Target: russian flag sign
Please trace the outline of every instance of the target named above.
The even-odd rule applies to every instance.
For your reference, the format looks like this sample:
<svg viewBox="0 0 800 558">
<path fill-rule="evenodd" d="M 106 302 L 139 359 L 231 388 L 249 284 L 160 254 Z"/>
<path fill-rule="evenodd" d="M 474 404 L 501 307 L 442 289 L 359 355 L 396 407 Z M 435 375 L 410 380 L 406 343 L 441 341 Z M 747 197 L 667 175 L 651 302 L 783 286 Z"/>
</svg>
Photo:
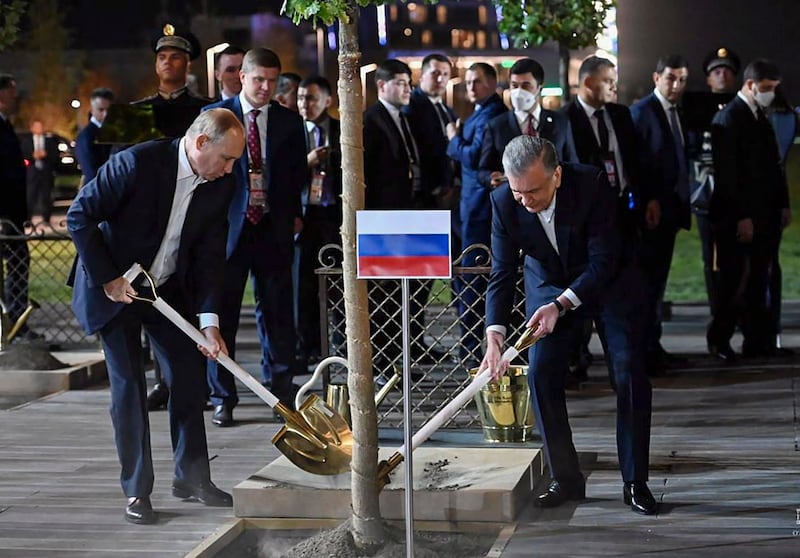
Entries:
<svg viewBox="0 0 800 558">
<path fill-rule="evenodd" d="M 356 212 L 357 240 L 358 278 L 451 278 L 450 236 L 451 232 L 451 216 L 449 211 L 378 211 L 367 210 Z"/>
</svg>

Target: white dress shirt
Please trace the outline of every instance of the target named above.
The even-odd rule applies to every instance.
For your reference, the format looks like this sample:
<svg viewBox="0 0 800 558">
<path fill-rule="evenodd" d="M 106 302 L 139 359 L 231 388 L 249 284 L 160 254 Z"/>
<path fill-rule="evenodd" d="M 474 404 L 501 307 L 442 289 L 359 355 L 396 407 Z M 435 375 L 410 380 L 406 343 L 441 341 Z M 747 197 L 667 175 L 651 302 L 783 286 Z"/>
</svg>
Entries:
<svg viewBox="0 0 800 558">
<path fill-rule="evenodd" d="M 737 96 L 745 102 L 750 109 L 756 119 L 758 119 L 758 108 L 755 103 L 750 101 L 741 91 L 737 92 Z"/>
<path fill-rule="evenodd" d="M 658 89 L 654 89 L 654 93 L 661 105 L 666 115 L 668 124 L 672 129 L 672 122 L 670 116 L 670 109 L 677 106 L 673 104 L 664 97 L 661 94 Z M 684 138 L 682 128 L 681 130 L 680 118 L 676 116 L 676 120 L 678 124 L 678 130 L 682 143 L 684 142 Z"/>
<path fill-rule="evenodd" d="M 603 116 L 609 136 L 609 151 L 613 152 L 615 156 L 615 160 L 618 176 L 620 183 L 620 196 L 624 192 L 627 187 L 627 180 L 624 171 L 620 148 L 610 116 L 606 107 L 604 105 L 603 110 Z M 580 105 L 586 113 L 595 135 L 596 139 L 600 142 L 597 118 L 594 117 L 595 112 L 599 110 L 587 104 L 579 97 L 578 98 Z"/>
<path fill-rule="evenodd" d="M 527 122 L 530 115 L 533 115 L 533 128 L 538 131 L 541 118 L 541 113 L 542 109 L 540 104 L 537 102 L 533 110 L 530 112 L 513 111 L 522 133 L 525 134 L 527 129 Z"/>
<path fill-rule="evenodd" d="M 90 117 L 90 122 L 92 123 L 99 128 L 102 128 L 102 124 L 104 124 L 98 120 L 93 116 Z"/>
<path fill-rule="evenodd" d="M 269 103 L 257 109 L 261 110 L 256 119 L 256 123 L 258 127 L 261 148 L 262 162 L 262 166 L 266 167 L 267 124 L 268 126 L 268 113 Z M 245 128 L 245 138 L 248 137 L 250 125 L 250 112 L 255 108 L 246 98 L 244 92 L 240 92 L 239 97 L 243 115 L 243 124 Z M 244 151 L 247 152 L 247 146 Z M 249 153 L 248 160 L 249 162 Z"/>
<path fill-rule="evenodd" d="M 552 200 L 548 207 L 536 214 L 552 247 L 559 256 L 560 252 L 557 243 L 555 228 L 555 212 L 557 200 L 557 189 Z M 582 303 L 579 297 L 568 287 L 562 293 L 572 304 L 572 309 L 579 307 Z M 499 333 L 505 338 L 508 329 L 503 325 L 493 324 L 486 328 L 487 332 L 492 331 Z"/>
<path fill-rule="evenodd" d="M 182 232 L 188 209 L 196 187 L 207 180 L 196 175 L 190 165 L 186 151 L 185 137 L 180 140 L 178 148 L 178 156 L 176 186 L 165 233 L 149 271 L 157 286 L 163 285 L 176 270 Z M 199 319 L 201 329 L 210 326 L 218 327 L 219 321 L 217 315 L 212 313 L 201 313 Z"/>
</svg>

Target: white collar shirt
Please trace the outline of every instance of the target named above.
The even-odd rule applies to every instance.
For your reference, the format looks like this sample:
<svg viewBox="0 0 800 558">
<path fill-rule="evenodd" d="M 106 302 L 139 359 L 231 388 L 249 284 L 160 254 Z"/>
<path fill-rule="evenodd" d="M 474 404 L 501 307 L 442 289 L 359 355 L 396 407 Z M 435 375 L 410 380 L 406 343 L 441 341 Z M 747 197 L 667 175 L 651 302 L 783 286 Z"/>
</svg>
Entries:
<svg viewBox="0 0 800 558">
<path fill-rule="evenodd" d="M 670 117 L 670 113 L 671 109 L 675 109 L 677 112 L 677 107 L 665 98 L 658 90 L 659 89 L 654 89 L 654 93 L 656 97 L 659 101 L 661 105 L 667 119 L 668 124 L 672 129 L 672 120 Z M 676 112 L 676 120 L 678 127 L 678 131 L 683 144 L 683 132 L 681 127 L 680 120 Z"/>
<path fill-rule="evenodd" d="M 533 115 L 533 127 L 538 131 L 540 126 L 542 109 L 540 104 L 537 102 L 533 110 L 528 112 L 524 112 L 515 110 L 514 113 L 520 128 L 523 134 L 526 132 L 527 127 L 527 123 L 529 116 Z"/>
<path fill-rule="evenodd" d="M 620 147 L 615 132 L 614 127 L 606 106 L 603 106 L 603 117 L 609 136 L 609 151 L 614 153 L 616 168 L 620 182 L 620 195 L 624 192 L 628 185 L 626 176 L 624 170 Z M 599 145 L 600 142 L 597 118 L 594 117 L 595 111 L 600 110 L 589 105 L 578 96 L 578 102 L 585 112 L 589 120 Z"/>
<path fill-rule="evenodd" d="M 750 101 L 740 90 L 736 96 L 743 100 L 750 109 L 753 115 L 756 120 L 758 117 L 758 108 L 755 103 Z"/>
<path fill-rule="evenodd" d="M 261 111 L 256 118 L 256 123 L 258 128 L 261 150 L 262 161 L 264 166 L 266 165 L 266 156 L 267 134 L 269 103 L 257 109 Z M 250 121 L 250 112 L 256 108 L 247 100 L 244 92 L 240 92 L 239 97 L 243 115 L 243 124 L 245 128 L 245 138 L 249 137 Z M 249 162 L 249 153 L 248 160 Z"/>
</svg>

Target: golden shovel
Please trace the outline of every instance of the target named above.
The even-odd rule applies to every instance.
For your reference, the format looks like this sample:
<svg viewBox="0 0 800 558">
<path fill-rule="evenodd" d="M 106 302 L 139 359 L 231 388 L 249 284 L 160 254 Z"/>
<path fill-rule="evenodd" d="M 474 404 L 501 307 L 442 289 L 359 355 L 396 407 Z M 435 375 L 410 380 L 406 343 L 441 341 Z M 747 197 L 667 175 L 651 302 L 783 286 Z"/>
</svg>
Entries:
<svg viewBox="0 0 800 558">
<path fill-rule="evenodd" d="M 391 472 L 401 464 L 405 458 L 424 442 L 440 427 L 456 413 L 484 387 L 491 381 L 491 371 L 487 368 L 478 372 L 468 386 L 457 395 L 443 408 L 424 424 L 413 436 L 410 451 L 403 444 L 389 459 L 380 462 L 378 468 L 378 482 L 381 489 L 389 483 Z M 510 361 L 517 356 L 524 350 L 532 346 L 539 339 L 535 335 L 538 328 L 538 323 L 532 327 L 526 328 L 513 347 L 509 347 L 502 355 L 500 361 Z"/>
<path fill-rule="evenodd" d="M 352 433 L 346 421 L 315 395 L 309 396 L 296 411 L 291 410 L 257 380 L 228 356 L 220 353 L 216 360 L 286 420 L 286 425 L 273 437 L 272 442 L 293 464 L 310 473 L 321 475 L 335 475 L 349 471 L 353 444 Z M 205 335 L 179 314 L 157 294 L 155 282 L 139 263 L 135 263 L 123 276 L 131 283 L 139 274 L 144 274 L 153 292 L 153 299 L 137 296 L 131 298 L 149 303 L 199 345 L 209 348 Z"/>
</svg>

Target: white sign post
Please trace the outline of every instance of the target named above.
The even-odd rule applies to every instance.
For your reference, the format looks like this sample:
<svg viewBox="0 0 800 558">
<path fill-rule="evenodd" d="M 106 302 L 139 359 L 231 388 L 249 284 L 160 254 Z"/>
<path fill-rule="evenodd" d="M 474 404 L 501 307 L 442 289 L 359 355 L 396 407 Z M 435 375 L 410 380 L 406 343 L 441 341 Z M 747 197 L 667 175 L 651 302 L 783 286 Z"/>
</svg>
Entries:
<svg viewBox="0 0 800 558">
<path fill-rule="evenodd" d="M 410 279 L 451 279 L 451 212 L 446 210 L 416 211 L 399 211 L 358 211 L 356 216 L 357 234 L 358 279 L 400 279 L 402 292 L 402 334 L 404 443 L 406 448 L 412 448 L 412 416 L 410 360 Z M 414 558 L 413 494 L 413 459 L 408 454 L 404 460 L 405 470 L 405 514 L 407 557 Z"/>
</svg>

